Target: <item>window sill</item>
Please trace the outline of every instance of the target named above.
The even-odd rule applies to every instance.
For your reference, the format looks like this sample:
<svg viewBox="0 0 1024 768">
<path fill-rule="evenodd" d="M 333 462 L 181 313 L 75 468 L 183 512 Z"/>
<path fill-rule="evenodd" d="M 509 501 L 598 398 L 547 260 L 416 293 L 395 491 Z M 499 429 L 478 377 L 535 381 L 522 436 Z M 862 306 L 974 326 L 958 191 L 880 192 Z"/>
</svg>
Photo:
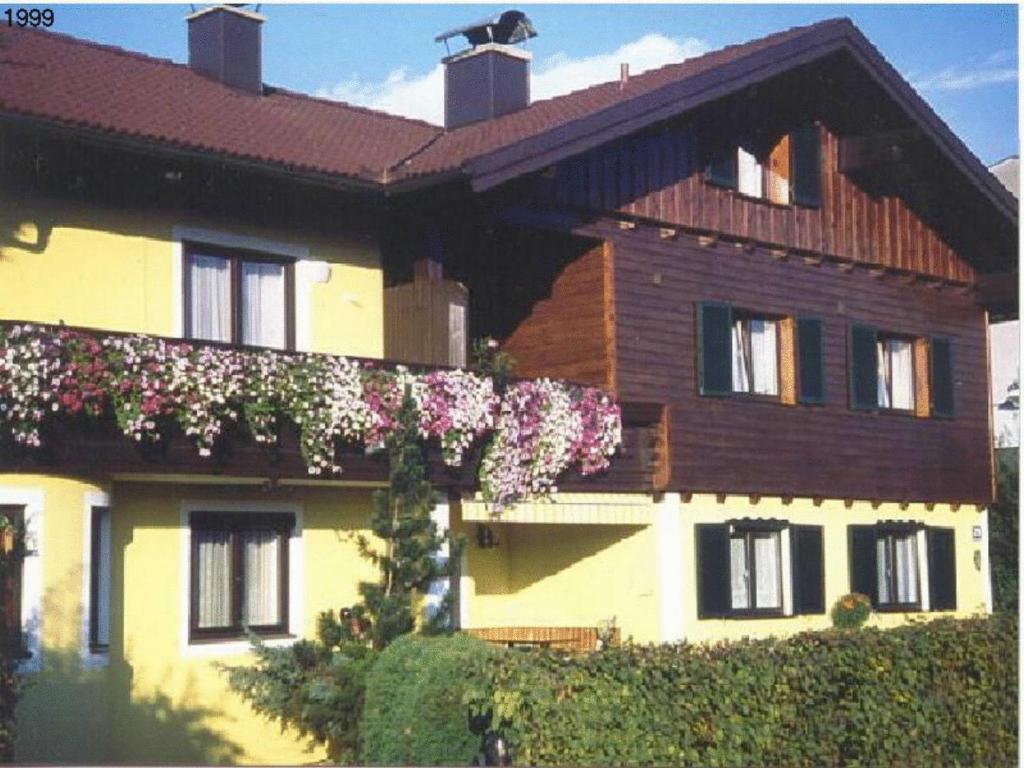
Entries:
<svg viewBox="0 0 1024 768">
<path fill-rule="evenodd" d="M 182 650 L 182 656 L 193 657 L 231 655 L 240 655 L 251 652 L 252 647 L 247 637 L 233 635 L 228 637 L 208 638 L 199 637 L 195 638 L 190 638 Z M 286 647 L 291 645 L 299 639 L 297 635 L 289 633 L 270 633 L 257 636 L 267 647 Z"/>
</svg>

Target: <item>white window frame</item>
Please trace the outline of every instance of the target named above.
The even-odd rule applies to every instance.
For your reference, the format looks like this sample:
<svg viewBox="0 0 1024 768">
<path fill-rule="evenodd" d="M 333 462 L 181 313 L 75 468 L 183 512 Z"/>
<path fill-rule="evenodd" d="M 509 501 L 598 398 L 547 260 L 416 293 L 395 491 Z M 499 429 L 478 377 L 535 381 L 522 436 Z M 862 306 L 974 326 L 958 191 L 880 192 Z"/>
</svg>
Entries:
<svg viewBox="0 0 1024 768">
<path fill-rule="evenodd" d="M 303 505 L 295 503 L 281 503 L 262 501 L 199 500 L 184 500 L 180 506 L 181 548 L 180 556 L 179 647 L 181 656 L 185 658 L 240 655 L 252 650 L 248 640 L 237 640 L 190 642 L 189 637 L 191 574 L 190 568 L 191 546 L 191 532 L 190 517 L 192 512 L 247 513 L 276 512 L 293 514 L 295 522 L 288 544 L 288 630 L 291 636 L 283 638 L 269 638 L 264 641 L 267 646 L 289 646 L 301 637 L 305 630 L 303 523 Z"/>
<path fill-rule="evenodd" d="M 111 595 L 111 577 L 110 566 L 112 562 L 113 510 L 109 493 L 100 491 L 90 491 L 85 494 L 83 510 L 82 587 L 81 635 L 80 650 L 81 664 L 83 668 L 97 668 L 109 665 L 109 651 L 95 651 L 90 646 L 92 597 L 91 590 L 92 558 L 92 515 L 94 507 L 106 507 L 110 516 L 111 536 L 110 547 L 106 553 L 108 560 L 108 566 L 106 583 L 100 583 L 99 588 L 107 592 L 108 606 L 112 608 Z M 110 631 L 110 613 L 108 609 L 108 638 Z"/>
<path fill-rule="evenodd" d="M 22 564 L 21 624 L 25 642 L 25 648 L 32 655 L 18 663 L 18 671 L 24 673 L 39 672 L 43 667 L 42 633 L 44 620 L 43 607 L 43 571 L 45 490 L 22 486 L 0 486 L 0 505 L 18 506 L 23 508 L 27 552 Z"/>
</svg>

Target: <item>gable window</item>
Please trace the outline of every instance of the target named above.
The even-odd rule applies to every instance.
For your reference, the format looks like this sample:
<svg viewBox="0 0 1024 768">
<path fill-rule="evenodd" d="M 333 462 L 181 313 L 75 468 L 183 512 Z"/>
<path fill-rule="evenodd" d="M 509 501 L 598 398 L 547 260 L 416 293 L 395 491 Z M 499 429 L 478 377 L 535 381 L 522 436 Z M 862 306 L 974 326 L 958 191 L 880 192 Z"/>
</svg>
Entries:
<svg viewBox="0 0 1024 768">
<path fill-rule="evenodd" d="M 819 207 L 821 198 L 821 165 L 820 130 L 816 124 L 808 124 L 781 136 L 767 150 L 741 144 L 717 149 L 709 159 L 704 172 L 704 179 L 714 185 L 732 189 L 746 196 L 782 205 L 795 204 L 808 207 Z"/>
<path fill-rule="evenodd" d="M 292 261 L 261 254 L 193 243 L 187 243 L 185 253 L 185 335 L 190 338 L 276 348 L 292 348 L 294 344 L 294 265 Z"/>
<path fill-rule="evenodd" d="M 746 518 L 719 524 L 699 524 L 695 525 L 697 565 L 698 612 L 699 618 L 816 614 L 824 613 L 824 570 L 822 528 L 818 526 L 800 526 L 777 520 L 757 520 Z"/>
<path fill-rule="evenodd" d="M 24 508 L 20 506 L 0 506 L 0 651 L 15 658 L 26 657 L 22 623 L 22 607 L 24 520 Z"/>
<path fill-rule="evenodd" d="M 261 635 L 286 634 L 288 630 L 288 541 L 294 525 L 294 516 L 290 514 L 192 512 L 191 517 L 191 563 L 190 640 L 241 638 L 248 629 Z"/>
</svg>

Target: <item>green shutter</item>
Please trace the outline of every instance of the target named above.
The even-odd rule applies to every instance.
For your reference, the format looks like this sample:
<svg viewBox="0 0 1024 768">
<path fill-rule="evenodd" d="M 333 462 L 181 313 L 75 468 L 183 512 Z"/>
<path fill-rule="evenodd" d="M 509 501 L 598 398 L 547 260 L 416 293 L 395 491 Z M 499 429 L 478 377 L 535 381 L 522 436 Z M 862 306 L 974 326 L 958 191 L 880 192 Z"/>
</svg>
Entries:
<svg viewBox="0 0 1024 768">
<path fill-rule="evenodd" d="M 737 188 L 737 150 L 733 147 L 716 152 L 708 161 L 705 170 L 704 177 L 707 182 L 732 189 Z"/>
<path fill-rule="evenodd" d="M 798 317 L 796 322 L 797 330 L 798 394 L 799 402 L 807 404 L 823 404 L 825 400 L 824 383 L 824 364 L 823 329 L 821 320 L 814 318 Z"/>
<path fill-rule="evenodd" d="M 876 531 L 874 526 L 868 526 L 848 525 L 849 544 L 850 591 L 867 595 L 871 600 L 873 606 L 878 604 L 876 548 Z"/>
<path fill-rule="evenodd" d="M 792 525 L 790 529 L 791 568 L 793 589 L 793 611 L 795 615 L 821 614 L 825 613 L 824 596 L 824 572 L 823 527 L 813 525 Z"/>
<path fill-rule="evenodd" d="M 790 172 L 792 197 L 794 204 L 811 207 L 819 207 L 821 203 L 821 162 L 820 131 L 817 125 L 812 124 L 800 128 L 792 132 L 790 138 Z"/>
<path fill-rule="evenodd" d="M 727 616 L 731 609 L 731 598 L 729 564 L 729 526 L 721 524 L 695 524 L 698 603 L 698 618 L 706 618 Z"/>
<path fill-rule="evenodd" d="M 713 302 L 703 302 L 698 305 L 697 331 L 698 335 L 698 376 L 701 395 L 723 395 L 732 393 L 731 329 L 732 325 L 732 311 L 730 305 Z"/>
<path fill-rule="evenodd" d="M 930 352 L 931 404 L 931 413 L 937 416 L 950 417 L 954 416 L 954 387 L 952 366 L 951 345 L 949 339 L 937 338 L 933 337 L 930 341 L 929 348 Z"/>
<path fill-rule="evenodd" d="M 927 539 L 930 604 L 930 610 L 955 610 L 957 606 L 956 585 L 955 534 L 953 528 L 927 528 Z"/>
<path fill-rule="evenodd" d="M 849 366 L 850 406 L 855 409 L 870 410 L 878 407 L 878 370 L 877 331 L 871 327 L 853 324 L 850 331 L 849 344 Z"/>
</svg>

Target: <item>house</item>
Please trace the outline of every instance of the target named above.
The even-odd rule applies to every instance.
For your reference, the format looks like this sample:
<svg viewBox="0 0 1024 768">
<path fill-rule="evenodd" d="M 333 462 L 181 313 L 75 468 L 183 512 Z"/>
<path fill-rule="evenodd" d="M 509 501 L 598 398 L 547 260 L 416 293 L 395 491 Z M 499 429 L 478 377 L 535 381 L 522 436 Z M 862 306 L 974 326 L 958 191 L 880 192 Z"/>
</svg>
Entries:
<svg viewBox="0 0 1024 768">
<path fill-rule="evenodd" d="M 828 627 L 830 606 L 851 590 L 870 595 L 878 627 L 920 616 L 967 615 L 990 610 L 986 509 L 994 497 L 987 340 L 990 319 L 1017 317 L 1017 203 L 848 19 L 823 21 L 546 101 L 529 103 L 529 55 L 514 43 L 533 32 L 528 20 L 514 12 L 448 35 L 471 43 L 446 59 L 445 127 L 300 95 L 262 83 L 260 53 L 261 15 L 227 5 L 189 15 L 190 64 L 182 65 L 45 31 L 0 28 L 0 321 L 75 327 L 98 342 L 129 334 L 208 340 L 214 356 L 241 344 L 360 359 L 396 359 L 434 368 L 465 363 L 469 339 L 492 335 L 518 361 L 518 376 L 564 378 L 613 391 L 622 403 L 622 445 L 606 473 L 562 478 L 556 496 L 496 510 L 483 501 L 472 475 L 439 469 L 432 477 L 445 498 L 436 518 L 468 540 L 454 592 L 460 627 L 490 640 L 583 647 L 606 624 L 638 642 L 715 640 Z M 227 433 L 205 457 L 184 437 L 163 445 L 134 444 L 117 429 L 59 423 L 40 449 L 5 447 L 0 456 L 0 511 L 26 526 L 31 548 L 7 594 L 5 622 L 26 637 L 31 685 L 19 709 L 18 760 L 36 762 L 297 762 L 315 759 L 293 733 L 280 733 L 228 690 L 220 667 L 246 661 L 240 605 L 276 643 L 312 634 L 318 612 L 355 602 L 357 581 L 375 576 L 355 542 L 368 528 L 372 490 L 387 478 L 379 456 L 347 452 L 340 477 L 309 475 L 294 434 L 271 455 L 240 435 Z"/>
<path fill-rule="evenodd" d="M 1020 341 L 1019 320 L 1014 319 L 995 323 L 991 327 L 991 372 L 994 430 L 997 449 L 1006 448 L 1019 448 L 1020 436 L 1019 411 L 1020 359 Z M 1020 179 L 1019 157 L 1013 156 L 1004 159 L 989 168 L 993 173 L 1018 199 Z M 1016 404 L 1013 398 L 1015 393 L 1019 396 Z M 1016 383 L 1018 390 L 1012 389 Z"/>
</svg>

